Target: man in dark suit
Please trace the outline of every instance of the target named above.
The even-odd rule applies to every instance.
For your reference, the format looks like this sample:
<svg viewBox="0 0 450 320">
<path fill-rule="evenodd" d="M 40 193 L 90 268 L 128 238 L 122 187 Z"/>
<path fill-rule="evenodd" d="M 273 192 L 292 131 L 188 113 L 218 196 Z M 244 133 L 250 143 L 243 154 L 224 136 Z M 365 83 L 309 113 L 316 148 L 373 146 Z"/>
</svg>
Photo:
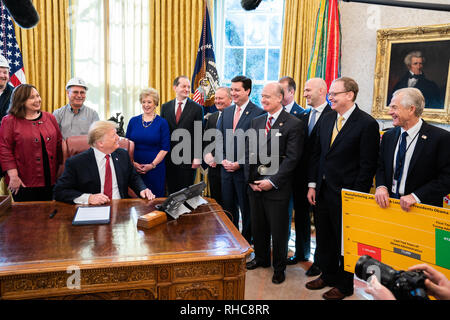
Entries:
<svg viewBox="0 0 450 320">
<path fill-rule="evenodd" d="M 283 107 L 285 111 L 299 118 L 304 113 L 304 109 L 299 105 L 295 101 L 296 84 L 294 79 L 288 76 L 284 76 L 278 80 L 278 84 L 279 83 L 283 89 L 284 96 L 282 102 Z M 293 217 L 294 202 L 293 195 L 291 195 L 289 206 L 289 235 L 288 239 L 290 239 L 291 235 L 292 215 Z"/>
<path fill-rule="evenodd" d="M 207 152 L 204 157 L 205 162 L 208 164 L 208 178 L 211 196 L 219 205 L 223 205 L 222 201 L 221 180 L 221 170 L 222 170 L 220 162 L 218 164 L 214 157 L 215 155 L 215 138 L 213 144 L 214 148 L 211 152 Z M 232 104 L 231 92 L 230 88 L 226 87 L 220 87 L 216 89 L 215 96 L 215 105 L 218 111 L 213 113 L 208 116 L 205 127 L 205 133 L 210 129 L 217 129 L 223 110 L 228 107 Z M 204 148 L 205 152 L 210 150 L 205 150 L 205 146 L 206 147 L 211 145 L 204 141 Z"/>
<path fill-rule="evenodd" d="M 290 113 L 298 118 L 304 113 L 305 109 L 295 102 L 296 85 L 295 81 L 292 77 L 287 76 L 280 78 L 278 81 L 283 88 L 284 96 L 282 104 L 286 112 Z"/>
<path fill-rule="evenodd" d="M 426 78 L 423 71 L 423 66 L 425 62 L 425 59 L 420 51 L 413 51 L 406 56 L 404 60 L 405 64 L 408 69 L 406 73 L 398 82 L 393 89 L 392 93 L 398 89 L 411 87 L 416 88 L 420 90 L 424 96 L 425 100 L 425 108 L 442 108 L 444 107 L 439 88 L 435 82 Z"/>
<path fill-rule="evenodd" d="M 173 83 L 173 88 L 176 94 L 176 98 L 162 105 L 160 116 L 168 121 L 171 137 L 171 149 L 170 156 L 166 156 L 166 177 L 168 192 L 170 194 L 192 185 L 194 183 L 196 170 L 200 167 L 202 156 L 202 140 L 195 141 L 194 131 L 195 126 L 200 126 L 200 134 L 203 129 L 203 107 L 189 98 L 190 90 L 190 79 L 186 76 L 178 76 Z M 182 136 L 173 142 L 174 132 Z M 185 145 L 186 141 L 190 141 L 189 146 Z M 184 135 L 189 133 L 189 138 Z M 184 129 L 184 132 L 176 129 Z M 184 147 L 180 151 L 180 146 Z"/>
<path fill-rule="evenodd" d="M 260 267 L 269 267 L 271 260 L 271 238 L 273 247 L 273 263 L 274 273 L 271 281 L 276 284 L 282 283 L 285 279 L 286 257 L 288 249 L 289 219 L 288 207 L 292 191 L 292 183 L 293 175 L 303 148 L 304 133 L 302 121 L 284 111 L 281 103 L 283 95 L 283 90 L 279 83 L 269 83 L 263 88 L 261 101 L 264 109 L 268 113 L 254 119 L 250 126 L 255 132 L 256 141 L 252 141 L 251 136 L 247 138 L 245 173 L 249 184 L 248 192 L 250 201 L 252 234 L 254 241 L 255 258 L 247 264 L 247 269 L 251 270 Z"/>
<path fill-rule="evenodd" d="M 389 197 L 400 199 L 400 204 L 403 210 L 408 211 L 413 204 L 420 203 L 441 207 L 443 206 L 443 198 L 450 193 L 450 132 L 431 125 L 421 119 L 425 103 L 423 95 L 417 88 L 404 88 L 395 92 L 389 106 L 389 113 L 392 117 L 395 128 L 388 131 L 383 135 L 381 144 L 376 177 L 376 188 L 375 198 L 380 207 L 385 208 L 389 207 Z"/>
<path fill-rule="evenodd" d="M 117 125 L 113 122 L 107 121 L 97 121 L 91 125 L 88 135 L 88 141 L 91 146 L 91 148 L 66 160 L 64 172 L 57 182 L 54 189 L 54 194 L 55 200 L 71 203 L 81 204 L 100 205 L 109 203 L 111 199 L 115 199 L 128 198 L 128 189 L 129 187 L 137 194 L 146 199 L 151 200 L 155 198 L 151 191 L 147 188 L 140 177 L 135 170 L 127 151 L 119 148 L 119 137 L 116 132 Z"/>
<path fill-rule="evenodd" d="M 235 104 L 223 111 L 222 119 L 219 123 L 218 127 L 222 134 L 223 138 L 223 146 L 222 177 L 222 193 L 223 209 L 231 215 L 233 224 L 239 229 L 239 209 L 242 217 L 242 229 L 241 233 L 246 240 L 251 244 L 250 210 L 247 193 L 247 184 L 244 175 L 243 165 L 245 160 L 245 153 L 243 147 L 245 143 L 245 137 L 244 133 L 249 129 L 252 119 L 264 113 L 264 111 L 249 100 L 252 86 L 252 80 L 244 76 L 236 76 L 231 81 L 231 96 Z"/>
<path fill-rule="evenodd" d="M 311 205 L 316 205 L 317 199 L 316 230 L 316 239 L 319 249 L 319 266 L 322 272 L 320 277 L 306 284 L 307 288 L 313 290 L 321 289 L 327 286 L 334 287 L 323 294 L 323 298 L 329 300 L 339 300 L 353 294 L 353 274 L 345 271 L 341 254 L 342 220 L 342 207 L 341 192 L 342 188 L 369 193 L 376 170 L 380 139 L 379 128 L 377 121 L 365 112 L 359 109 L 355 102 L 358 91 L 358 85 L 352 78 L 342 77 L 333 81 L 329 90 L 328 96 L 332 109 L 336 112 L 330 112 L 324 115 L 317 132 L 317 136 L 310 163 L 308 199 Z"/>
<path fill-rule="evenodd" d="M 311 224 L 310 211 L 312 210 L 315 216 L 315 208 L 309 204 L 307 197 L 308 187 L 308 181 L 307 176 L 309 163 L 314 146 L 315 138 L 317 134 L 317 129 L 325 114 L 332 111 L 326 99 L 327 91 L 327 86 L 325 81 L 320 78 L 312 78 L 305 83 L 304 94 L 307 103 L 311 108 L 307 109 L 301 114 L 300 118 L 306 125 L 304 126 L 305 132 L 305 141 L 302 156 L 296 169 L 294 183 L 294 193 L 295 227 L 296 232 L 295 245 L 295 255 L 287 259 L 287 264 L 291 265 L 295 264 L 299 261 L 308 261 L 310 256 L 311 246 Z M 319 249 L 316 242 L 314 263 L 306 272 L 306 276 L 315 276 L 320 274 L 320 270 L 318 266 Z"/>
</svg>

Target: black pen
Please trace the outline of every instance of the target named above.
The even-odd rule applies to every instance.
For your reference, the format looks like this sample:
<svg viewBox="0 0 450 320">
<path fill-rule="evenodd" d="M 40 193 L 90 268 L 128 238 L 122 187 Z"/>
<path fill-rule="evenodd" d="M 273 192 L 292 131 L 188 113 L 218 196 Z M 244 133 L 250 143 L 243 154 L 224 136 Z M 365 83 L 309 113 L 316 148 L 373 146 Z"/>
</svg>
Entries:
<svg viewBox="0 0 450 320">
<path fill-rule="evenodd" d="M 52 219 L 57 213 L 57 209 L 53 210 L 54 211 L 50 214 L 49 218 Z"/>
</svg>

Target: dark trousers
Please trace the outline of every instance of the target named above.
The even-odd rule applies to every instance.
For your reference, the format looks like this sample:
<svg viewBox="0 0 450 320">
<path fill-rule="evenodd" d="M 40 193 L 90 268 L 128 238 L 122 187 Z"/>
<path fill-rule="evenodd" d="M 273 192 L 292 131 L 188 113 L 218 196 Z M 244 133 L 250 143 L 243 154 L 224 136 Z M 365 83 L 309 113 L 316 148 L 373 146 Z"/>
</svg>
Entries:
<svg viewBox="0 0 450 320">
<path fill-rule="evenodd" d="M 295 242 L 295 255 L 300 259 L 308 260 L 310 256 L 311 246 L 311 226 L 310 213 L 311 207 L 307 199 L 307 189 L 303 187 L 299 187 L 294 188 L 294 199 L 295 221 L 295 231 L 296 235 Z"/>
<path fill-rule="evenodd" d="M 216 200 L 216 201 L 219 205 L 223 206 L 222 202 L 222 198 L 221 177 L 221 167 L 222 166 L 218 165 L 214 168 L 210 167 L 208 169 L 208 178 L 211 197 Z"/>
<path fill-rule="evenodd" d="M 322 272 L 321 277 L 326 284 L 338 288 L 342 293 L 349 294 L 353 294 L 353 274 L 344 270 L 344 262 L 341 253 L 342 214 L 341 196 L 339 192 L 335 192 L 327 186 L 326 180 L 324 180 L 318 195 L 316 193 L 317 211 L 315 224 L 316 226 L 316 238 L 317 244 L 320 249 L 318 253 L 318 265 Z"/>
<path fill-rule="evenodd" d="M 289 228 L 288 224 L 289 218 L 288 208 L 289 204 L 289 197 L 282 199 L 274 199 L 267 196 L 272 191 L 264 192 L 255 192 L 249 188 L 248 190 L 251 212 L 251 219 L 252 233 L 254 242 L 255 258 L 258 263 L 270 265 L 271 249 L 271 238 L 272 240 L 272 251 L 274 272 L 280 272 L 285 270 L 286 266 L 286 259 L 288 248 L 288 240 Z"/>
<path fill-rule="evenodd" d="M 169 195 L 182 189 L 190 186 L 194 184 L 195 179 L 196 169 L 193 169 L 187 166 L 175 165 L 168 161 L 166 164 L 166 179 L 168 194 Z"/>
<path fill-rule="evenodd" d="M 222 168 L 221 176 L 222 182 L 222 198 L 223 208 L 231 217 L 233 223 L 239 231 L 239 208 L 242 216 L 242 230 L 241 232 L 244 238 L 250 243 L 252 238 L 251 227 L 250 208 L 247 190 L 248 185 L 245 181 L 244 170 L 240 169 L 232 173 L 228 173 Z"/>
<path fill-rule="evenodd" d="M 45 187 L 21 187 L 16 195 L 12 194 L 13 198 L 15 202 L 34 201 L 49 201 L 53 200 L 53 186 L 49 186 Z"/>
</svg>

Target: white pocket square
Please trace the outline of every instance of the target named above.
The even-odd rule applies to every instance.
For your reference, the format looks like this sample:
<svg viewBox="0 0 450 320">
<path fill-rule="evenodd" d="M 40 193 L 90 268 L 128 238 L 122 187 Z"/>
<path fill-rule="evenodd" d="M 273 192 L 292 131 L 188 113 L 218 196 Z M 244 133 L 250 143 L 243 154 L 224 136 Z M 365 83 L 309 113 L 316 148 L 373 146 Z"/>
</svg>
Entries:
<svg viewBox="0 0 450 320">
<path fill-rule="evenodd" d="M 276 136 L 282 136 L 282 133 L 278 132 L 277 131 Z"/>
</svg>

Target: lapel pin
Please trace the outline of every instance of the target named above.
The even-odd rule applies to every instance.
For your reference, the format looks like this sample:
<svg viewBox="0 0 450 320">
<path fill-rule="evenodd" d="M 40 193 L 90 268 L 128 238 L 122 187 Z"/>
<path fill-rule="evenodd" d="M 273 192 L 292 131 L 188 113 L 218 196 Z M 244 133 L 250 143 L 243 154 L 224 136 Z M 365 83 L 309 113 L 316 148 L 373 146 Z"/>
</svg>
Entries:
<svg viewBox="0 0 450 320">
<path fill-rule="evenodd" d="M 297 111 L 294 111 L 294 114 L 297 114 Z"/>
<path fill-rule="evenodd" d="M 281 126 L 283 126 L 283 123 L 278 124 Z"/>
<path fill-rule="evenodd" d="M 247 111 L 246 114 L 247 116 L 249 113 L 249 111 Z"/>
<path fill-rule="evenodd" d="M 426 135 L 422 135 L 422 137 L 421 135 L 422 139 L 425 139 L 426 141 L 427 137 Z"/>
</svg>

